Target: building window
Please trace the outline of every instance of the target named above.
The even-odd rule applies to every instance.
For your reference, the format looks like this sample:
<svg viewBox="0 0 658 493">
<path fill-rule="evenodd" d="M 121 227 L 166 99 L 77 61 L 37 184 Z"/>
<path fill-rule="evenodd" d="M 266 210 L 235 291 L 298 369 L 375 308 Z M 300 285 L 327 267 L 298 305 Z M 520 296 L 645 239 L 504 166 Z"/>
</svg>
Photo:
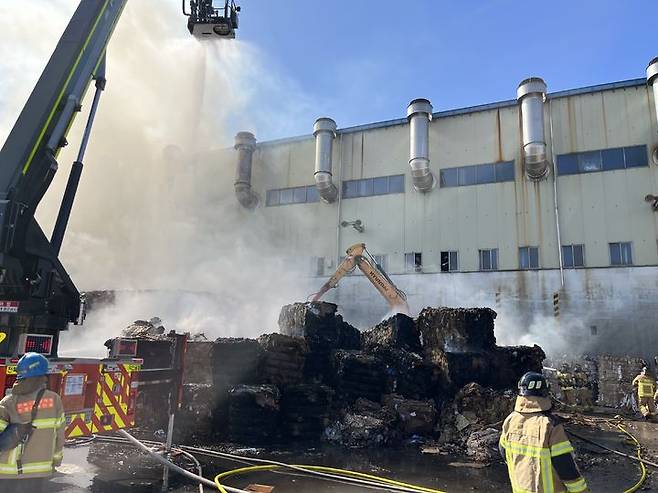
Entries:
<svg viewBox="0 0 658 493">
<path fill-rule="evenodd" d="M 441 272 L 453 272 L 459 270 L 458 261 L 458 251 L 442 251 L 440 261 L 441 259 Z"/>
<path fill-rule="evenodd" d="M 576 244 L 574 245 L 566 245 L 562 246 L 562 257 L 563 267 L 568 268 L 577 268 L 585 266 L 584 261 L 584 245 L 580 244 Z"/>
<path fill-rule="evenodd" d="M 566 175 L 640 167 L 648 167 L 648 154 L 646 145 L 606 149 L 559 155 L 557 157 L 557 166 L 559 175 Z"/>
<path fill-rule="evenodd" d="M 480 271 L 489 271 L 498 270 L 498 249 L 484 249 L 479 251 Z"/>
<path fill-rule="evenodd" d="M 410 253 L 405 253 L 405 270 L 408 272 L 420 272 L 422 269 L 422 253 L 418 252 L 414 252 Z"/>
<path fill-rule="evenodd" d="M 632 247 L 631 242 L 621 242 L 617 243 L 609 243 L 610 257 L 610 263 L 612 266 L 629 265 L 633 265 L 632 254 Z"/>
<path fill-rule="evenodd" d="M 373 255 L 373 257 L 376 263 L 381 269 L 381 270 L 386 271 L 387 267 L 387 256 L 383 254 L 379 255 Z"/>
<path fill-rule="evenodd" d="M 387 176 L 354 180 L 343 181 L 342 186 L 342 198 L 353 198 L 400 193 L 404 193 L 404 175 L 396 175 L 392 176 Z"/>
<path fill-rule="evenodd" d="M 538 247 L 520 247 L 519 250 L 519 268 L 523 270 L 532 269 L 539 269 L 539 252 Z"/>
<path fill-rule="evenodd" d="M 320 201 L 320 197 L 314 184 L 308 186 L 294 187 L 290 188 L 267 190 L 266 195 L 266 206 L 273 206 L 304 203 L 312 203 Z"/>
<path fill-rule="evenodd" d="M 514 181 L 514 160 L 507 162 L 489 163 L 477 165 L 452 168 L 448 168 L 440 170 L 440 187 L 453 187 L 492 183 L 499 182 Z"/>
</svg>

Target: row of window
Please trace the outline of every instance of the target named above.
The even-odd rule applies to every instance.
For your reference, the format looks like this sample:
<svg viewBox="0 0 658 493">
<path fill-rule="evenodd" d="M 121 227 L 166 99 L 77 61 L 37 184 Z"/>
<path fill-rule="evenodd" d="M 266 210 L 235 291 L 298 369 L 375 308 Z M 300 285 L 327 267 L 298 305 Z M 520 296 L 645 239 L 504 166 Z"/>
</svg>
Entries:
<svg viewBox="0 0 658 493">
<path fill-rule="evenodd" d="M 404 181 L 405 174 L 379 177 L 344 181 L 342 184 L 342 198 L 346 199 L 351 198 L 400 193 L 404 193 L 405 186 Z"/>
<path fill-rule="evenodd" d="M 514 161 L 491 163 L 476 165 L 442 169 L 440 171 L 440 187 L 452 187 L 501 182 L 514 181 Z"/>
<path fill-rule="evenodd" d="M 289 188 L 268 190 L 266 197 L 266 205 L 271 206 L 293 204 L 319 202 L 320 197 L 314 184 L 307 186 L 295 187 Z"/>
<path fill-rule="evenodd" d="M 648 167 L 648 154 L 646 145 L 606 149 L 558 155 L 557 158 L 557 167 L 559 175 L 565 175 L 641 167 Z"/>
<path fill-rule="evenodd" d="M 559 175 L 567 175 L 641 167 L 648 167 L 647 145 L 633 146 L 557 155 L 557 167 Z M 514 160 L 504 162 L 440 169 L 440 186 L 444 188 L 514 181 Z M 353 198 L 401 193 L 405 191 L 405 174 L 344 181 L 342 185 L 342 198 Z M 319 202 L 320 198 L 314 185 L 268 190 L 266 200 L 266 206 Z"/>
<path fill-rule="evenodd" d="M 610 263 L 611 266 L 633 265 L 632 248 L 631 242 L 609 243 Z M 562 245 L 562 263 L 564 268 L 580 268 L 585 267 L 584 248 L 583 244 Z M 539 247 L 519 247 L 519 270 L 526 270 L 539 269 Z M 498 271 L 498 249 L 479 249 L 479 271 Z M 454 272 L 459 271 L 459 258 L 458 251 L 441 251 L 440 256 L 440 272 Z M 421 252 L 412 252 L 404 254 L 405 272 L 421 272 L 423 264 Z M 324 258 L 316 258 L 315 271 L 318 276 L 325 275 L 324 268 Z M 376 261 L 385 271 L 387 268 L 387 255 L 374 255 Z"/>
</svg>

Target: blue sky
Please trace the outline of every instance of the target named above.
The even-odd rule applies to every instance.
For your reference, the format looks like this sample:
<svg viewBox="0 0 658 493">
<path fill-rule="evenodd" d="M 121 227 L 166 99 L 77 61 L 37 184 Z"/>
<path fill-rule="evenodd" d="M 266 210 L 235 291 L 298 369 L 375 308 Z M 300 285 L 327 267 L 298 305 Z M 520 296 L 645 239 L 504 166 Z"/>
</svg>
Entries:
<svg viewBox="0 0 658 493">
<path fill-rule="evenodd" d="M 590 1 L 514 2 L 510 0 L 457 2 L 422 0 L 404 2 L 352 0 L 243 0 L 238 38 L 258 47 L 269 64 L 294 83 L 295 87 L 317 106 L 317 116 L 332 116 L 341 127 L 402 117 L 408 102 L 417 97 L 430 98 L 436 111 L 514 98 L 517 82 L 530 75 L 543 77 L 552 91 L 641 77 L 649 60 L 658 54 L 658 42 L 653 24 L 658 17 L 658 1 L 644 0 L 624 2 L 607 0 Z M 311 121 L 292 126 L 297 134 L 309 133 Z M 284 137 L 275 131 L 260 138 Z"/>
</svg>

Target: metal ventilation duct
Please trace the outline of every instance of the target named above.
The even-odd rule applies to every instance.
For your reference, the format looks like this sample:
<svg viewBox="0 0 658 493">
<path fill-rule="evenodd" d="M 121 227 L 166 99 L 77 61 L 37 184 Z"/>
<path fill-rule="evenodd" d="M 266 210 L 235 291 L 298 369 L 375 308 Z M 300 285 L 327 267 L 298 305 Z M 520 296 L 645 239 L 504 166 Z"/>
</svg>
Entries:
<svg viewBox="0 0 658 493">
<path fill-rule="evenodd" d="M 407 106 L 407 116 L 410 126 L 410 151 L 409 164 L 411 168 L 412 183 L 415 189 L 420 192 L 430 192 L 435 185 L 436 181 L 430 169 L 429 150 L 429 128 L 433 109 L 429 100 L 425 99 L 415 99 Z"/>
<path fill-rule="evenodd" d="M 544 105 L 547 87 L 544 81 L 537 77 L 532 77 L 522 81 L 519 85 L 517 91 L 517 100 L 520 105 L 522 124 L 523 156 L 527 177 L 533 180 L 543 179 L 549 172 L 549 163 L 547 159 L 546 144 L 544 130 Z"/>
<path fill-rule="evenodd" d="M 323 201 L 328 203 L 332 203 L 338 198 L 338 191 L 332 180 L 332 158 L 333 142 L 336 136 L 336 122 L 330 118 L 320 118 L 315 121 L 313 134 L 316 141 L 315 168 L 314 178 L 318 192 Z"/>
<path fill-rule="evenodd" d="M 248 209 L 253 209 L 259 204 L 259 196 L 252 190 L 251 181 L 253 154 L 256 147 L 256 140 L 254 135 L 249 132 L 239 132 L 235 138 L 235 143 L 234 147 L 238 153 L 237 159 L 236 176 L 234 187 L 237 199 L 242 206 Z"/>
<path fill-rule="evenodd" d="M 653 87 L 654 103 L 654 108 L 656 112 L 657 120 L 658 118 L 658 57 L 651 60 L 646 70 L 647 77 L 647 81 L 648 85 Z"/>
</svg>

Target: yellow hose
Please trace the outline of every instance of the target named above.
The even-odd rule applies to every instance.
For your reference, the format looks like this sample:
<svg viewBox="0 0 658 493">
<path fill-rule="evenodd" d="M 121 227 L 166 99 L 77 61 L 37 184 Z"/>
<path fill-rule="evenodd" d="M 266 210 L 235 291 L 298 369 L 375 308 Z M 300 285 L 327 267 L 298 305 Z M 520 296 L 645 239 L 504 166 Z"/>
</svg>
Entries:
<svg viewBox="0 0 658 493">
<path fill-rule="evenodd" d="M 383 486 L 387 485 L 391 486 L 395 486 L 419 493 L 447 493 L 440 490 L 431 489 L 386 478 L 353 471 L 323 466 L 303 465 L 294 465 L 293 467 L 310 471 L 339 474 L 340 475 L 378 482 Z M 216 486 L 221 493 L 227 493 L 225 489 L 221 484 L 220 480 L 230 476 L 251 472 L 272 470 L 286 467 L 279 465 L 259 465 L 257 466 L 249 466 L 228 471 L 218 474 L 214 479 Z"/>
<path fill-rule="evenodd" d="M 646 468 L 643 462 L 639 462 L 641 471 L 641 476 L 637 483 L 636 483 L 630 488 L 624 491 L 624 493 L 633 493 L 639 489 L 643 484 L 646 479 Z M 638 440 L 619 423 L 615 423 L 616 427 L 625 434 L 635 443 L 637 451 L 637 455 L 638 459 L 642 459 L 641 452 L 641 445 Z"/>
</svg>

